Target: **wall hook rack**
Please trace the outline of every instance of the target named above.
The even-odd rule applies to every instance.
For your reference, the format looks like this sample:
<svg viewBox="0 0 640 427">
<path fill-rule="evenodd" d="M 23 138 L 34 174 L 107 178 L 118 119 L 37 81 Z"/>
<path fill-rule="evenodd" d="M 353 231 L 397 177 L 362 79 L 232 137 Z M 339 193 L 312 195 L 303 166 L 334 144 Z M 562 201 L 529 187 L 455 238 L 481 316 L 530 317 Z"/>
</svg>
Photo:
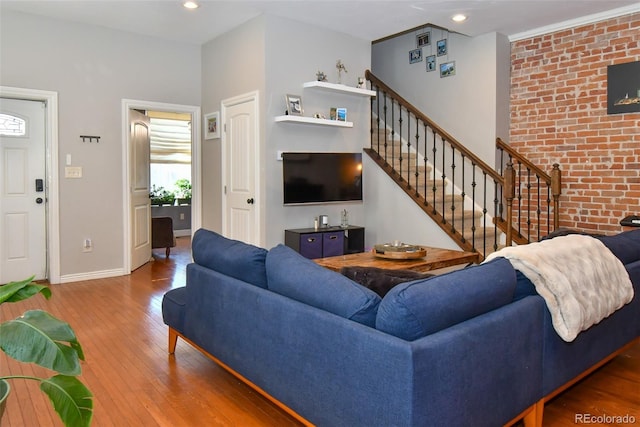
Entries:
<svg viewBox="0 0 640 427">
<path fill-rule="evenodd" d="M 81 138 L 83 142 L 87 142 L 87 138 L 90 143 L 96 141 L 94 142 L 99 143 L 101 137 L 99 136 L 84 135 L 80 135 L 80 139 Z"/>
</svg>

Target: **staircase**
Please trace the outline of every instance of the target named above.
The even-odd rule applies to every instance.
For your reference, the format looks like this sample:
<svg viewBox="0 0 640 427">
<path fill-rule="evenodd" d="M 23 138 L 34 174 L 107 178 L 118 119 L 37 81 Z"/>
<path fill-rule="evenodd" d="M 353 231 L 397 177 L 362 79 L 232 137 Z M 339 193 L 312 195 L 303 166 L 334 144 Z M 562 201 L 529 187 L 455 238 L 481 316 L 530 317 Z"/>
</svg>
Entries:
<svg viewBox="0 0 640 427">
<path fill-rule="evenodd" d="M 557 165 L 549 176 L 502 141 L 497 141 L 498 171 L 485 163 L 367 70 L 366 76 L 377 96 L 372 99 L 371 145 L 364 150 L 414 202 L 464 250 L 478 252 L 482 260 L 490 253 L 506 245 L 527 243 L 533 239 L 537 241 L 546 230 L 545 235 L 557 228 L 560 187 L 560 171 Z"/>
</svg>

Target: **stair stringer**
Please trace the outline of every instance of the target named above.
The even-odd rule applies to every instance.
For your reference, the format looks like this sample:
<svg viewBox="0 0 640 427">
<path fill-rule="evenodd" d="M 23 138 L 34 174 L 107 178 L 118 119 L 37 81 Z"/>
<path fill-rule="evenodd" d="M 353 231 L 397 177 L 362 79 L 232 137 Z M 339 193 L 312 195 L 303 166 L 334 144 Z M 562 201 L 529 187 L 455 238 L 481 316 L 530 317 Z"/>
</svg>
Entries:
<svg viewBox="0 0 640 427">
<path fill-rule="evenodd" d="M 374 160 L 422 209 L 436 223 L 457 243 L 460 248 L 467 250 L 474 250 L 478 252 L 484 257 L 496 248 L 487 248 L 487 241 L 481 249 L 475 242 L 481 239 L 485 236 L 473 236 L 473 230 L 455 219 L 454 214 L 439 212 L 440 206 L 434 206 L 433 199 L 429 200 L 426 196 L 430 194 L 420 194 L 404 176 L 400 176 L 398 172 L 378 154 L 375 149 L 368 149 L 370 155 Z M 488 229 L 493 227 L 495 217 L 488 212 L 484 213 L 481 206 L 476 202 L 458 186 L 453 184 L 447 176 L 444 181 L 437 179 L 438 186 L 444 185 L 444 196 L 456 196 L 463 197 L 462 211 L 474 211 L 471 217 L 473 221 L 472 226 Z M 408 153 L 418 157 L 418 165 L 424 165 L 424 155 L 404 138 L 391 133 L 384 120 L 380 119 L 379 123 L 383 125 L 388 134 L 392 136 L 391 140 L 386 140 L 387 144 L 397 144 L 401 146 L 405 154 L 408 146 Z M 427 168 L 431 168 L 430 177 L 440 177 L 444 174 L 428 159 L 426 163 Z M 497 235 L 493 240 L 499 247 L 504 246 L 506 239 L 505 235 L 498 229 L 494 229 Z M 470 232 L 471 236 L 461 233 L 456 227 L 456 223 Z M 407 168 L 409 172 L 415 169 L 415 162 L 407 162 Z M 474 237 L 475 241 L 468 243 Z M 476 215 L 480 216 L 476 222 Z"/>
</svg>

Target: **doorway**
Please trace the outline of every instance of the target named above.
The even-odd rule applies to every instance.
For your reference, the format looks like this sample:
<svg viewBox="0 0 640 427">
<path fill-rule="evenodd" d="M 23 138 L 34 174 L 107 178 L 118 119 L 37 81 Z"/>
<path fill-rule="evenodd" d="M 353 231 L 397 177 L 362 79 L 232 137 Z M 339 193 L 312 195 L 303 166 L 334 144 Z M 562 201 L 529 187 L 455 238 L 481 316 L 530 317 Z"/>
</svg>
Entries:
<svg viewBox="0 0 640 427">
<path fill-rule="evenodd" d="M 173 113 L 189 115 L 191 124 L 191 231 L 201 227 L 201 176 L 200 155 L 201 151 L 200 144 L 200 108 L 195 106 L 178 105 L 125 99 L 122 103 L 123 143 L 123 169 L 124 173 L 123 186 L 123 221 L 124 225 L 123 230 L 124 235 L 123 260 L 124 269 L 128 272 L 132 271 L 135 264 L 132 259 L 134 255 L 133 245 L 136 240 L 135 229 L 132 219 L 131 212 L 133 204 L 131 189 L 134 181 L 131 176 L 132 165 L 131 146 L 132 148 L 131 133 L 129 127 L 129 111 L 134 110 L 152 111 L 160 113 Z"/>
<path fill-rule="evenodd" d="M 39 239 L 38 250 L 41 254 L 44 250 L 44 261 L 45 267 L 42 276 L 51 283 L 60 283 L 59 205 L 58 174 L 58 96 L 56 92 L 0 86 L 0 97 L 2 101 L 16 100 L 31 101 L 37 101 L 44 106 L 44 119 L 42 141 L 44 149 L 44 173 L 42 179 L 43 191 L 32 197 L 36 204 L 40 197 L 44 206 L 44 236 Z M 25 183 L 26 189 L 36 191 L 40 184 L 33 179 Z M 31 271 L 23 279 L 35 272 Z M 39 194 L 44 193 L 44 198 Z"/>
</svg>

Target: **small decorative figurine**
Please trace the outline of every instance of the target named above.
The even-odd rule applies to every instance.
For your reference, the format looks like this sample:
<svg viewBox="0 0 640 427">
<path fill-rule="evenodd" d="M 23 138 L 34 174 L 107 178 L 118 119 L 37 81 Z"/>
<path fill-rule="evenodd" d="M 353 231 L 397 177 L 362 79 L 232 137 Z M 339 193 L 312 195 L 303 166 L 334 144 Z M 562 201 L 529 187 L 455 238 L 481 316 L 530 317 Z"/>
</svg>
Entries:
<svg viewBox="0 0 640 427">
<path fill-rule="evenodd" d="M 339 58 L 336 63 L 336 68 L 338 72 L 338 84 L 341 84 L 341 73 L 344 71 L 346 73 L 348 72 L 345 66 Z"/>
<path fill-rule="evenodd" d="M 357 88 L 365 89 L 365 81 L 364 77 L 358 77 L 358 81 Z"/>
<path fill-rule="evenodd" d="M 319 71 L 316 73 L 317 81 L 319 81 L 323 82 L 327 81 L 327 77 L 325 73 L 321 71 Z"/>
</svg>

